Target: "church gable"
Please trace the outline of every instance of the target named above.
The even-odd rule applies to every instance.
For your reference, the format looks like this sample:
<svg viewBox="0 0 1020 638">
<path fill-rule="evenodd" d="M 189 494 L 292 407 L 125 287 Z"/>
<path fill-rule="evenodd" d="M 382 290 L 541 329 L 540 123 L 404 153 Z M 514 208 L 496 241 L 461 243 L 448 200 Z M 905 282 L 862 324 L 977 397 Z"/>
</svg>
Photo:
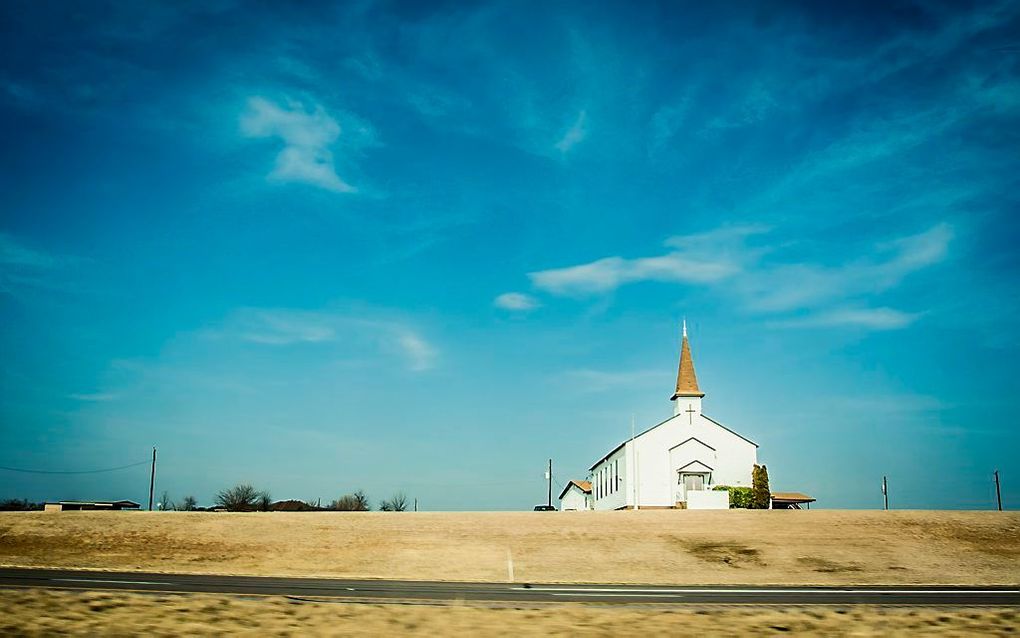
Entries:
<svg viewBox="0 0 1020 638">
<path fill-rule="evenodd" d="M 698 473 L 709 473 L 715 469 L 699 461 L 695 460 L 677 468 L 677 472 Z"/>
<path fill-rule="evenodd" d="M 704 414 L 700 414 L 701 419 L 709 425 L 725 434 L 752 445 L 756 448 L 759 447 L 758 444 L 744 436 L 718 422 Z"/>
</svg>

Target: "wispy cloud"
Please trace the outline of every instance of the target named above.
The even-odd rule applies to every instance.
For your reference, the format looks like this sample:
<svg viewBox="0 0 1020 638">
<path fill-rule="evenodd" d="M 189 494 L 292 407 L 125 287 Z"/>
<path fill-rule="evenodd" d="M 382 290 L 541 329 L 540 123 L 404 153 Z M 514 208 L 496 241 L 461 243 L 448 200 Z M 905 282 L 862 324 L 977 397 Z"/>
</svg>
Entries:
<svg viewBox="0 0 1020 638">
<path fill-rule="evenodd" d="M 568 153 L 577 145 L 585 140 L 588 136 L 587 113 L 585 110 L 581 110 L 572 126 L 566 132 L 554 146 L 558 150 L 564 154 Z"/>
<path fill-rule="evenodd" d="M 909 313 L 886 307 L 877 308 L 845 308 L 820 312 L 803 317 L 780 320 L 771 322 L 770 326 L 786 328 L 819 327 L 852 326 L 872 330 L 893 330 L 903 328 L 911 324 L 920 317 L 922 313 Z"/>
<path fill-rule="evenodd" d="M 75 259 L 45 252 L 28 246 L 18 239 L 9 234 L 0 232 L 0 293 L 13 293 L 17 287 L 38 288 L 62 288 L 57 278 L 65 266 L 74 263 Z"/>
<path fill-rule="evenodd" d="M 607 371 L 588 369 L 568 370 L 560 374 L 559 379 L 562 383 L 579 392 L 602 392 L 615 389 L 634 386 L 644 386 L 662 378 L 662 371 L 657 369 L 621 371 Z"/>
<path fill-rule="evenodd" d="M 630 259 L 614 256 L 575 266 L 529 273 L 529 278 L 537 289 L 554 295 L 579 296 L 609 293 L 626 284 L 649 281 L 703 286 L 726 285 L 718 289 L 721 294 L 736 295 L 742 308 L 750 312 L 777 316 L 776 326 L 825 326 L 850 325 L 877 330 L 903 328 L 923 315 L 884 307 L 868 308 L 867 299 L 894 287 L 909 275 L 946 259 L 954 233 L 950 224 L 942 223 L 918 234 L 890 239 L 876 244 L 871 254 L 837 267 L 810 262 L 782 262 L 783 246 L 765 247 L 748 245 L 748 238 L 766 233 L 766 227 L 740 226 L 718 229 L 700 234 L 669 238 L 665 243 L 676 250 L 663 255 Z M 790 313 L 800 313 L 793 317 L 782 317 Z"/>
<path fill-rule="evenodd" d="M 274 168 L 270 175 L 271 179 L 287 182 L 304 182 L 328 190 L 341 193 L 355 193 L 358 189 L 337 175 L 332 147 L 341 135 L 341 128 L 338 122 L 319 105 L 309 110 L 299 102 L 290 102 L 282 107 L 261 97 L 251 97 L 248 102 L 248 108 L 241 118 L 241 130 L 246 136 L 254 138 L 275 137 L 283 141 L 284 147 L 277 156 Z"/>
<path fill-rule="evenodd" d="M 524 293 L 512 292 L 508 292 L 499 295 L 495 298 L 494 305 L 499 308 L 514 311 L 528 311 L 536 308 L 541 304 L 533 297 Z"/>
<path fill-rule="evenodd" d="M 115 393 L 106 393 L 101 392 L 97 393 L 76 393 L 68 395 L 68 398 L 79 401 L 86 402 L 105 402 L 112 401 L 118 398 L 120 396 Z"/>
<path fill-rule="evenodd" d="M 916 235 L 893 239 L 876 245 L 874 255 L 856 260 L 837 267 L 828 267 L 810 263 L 786 264 L 764 269 L 754 273 L 740 282 L 741 290 L 750 306 L 760 311 L 775 312 L 814 307 L 825 302 L 883 292 L 898 284 L 908 275 L 945 259 L 953 236 L 952 228 L 948 224 L 942 223 Z"/>
<path fill-rule="evenodd" d="M 717 241 L 737 239 L 761 232 L 761 227 L 733 227 L 719 229 L 710 233 L 670 238 L 665 243 L 677 249 L 664 255 L 630 259 L 617 256 L 603 258 L 592 262 L 569 267 L 533 272 L 528 275 L 535 287 L 551 294 L 573 296 L 608 293 L 626 284 L 648 281 L 703 284 L 715 282 L 731 277 L 741 270 L 741 260 L 745 257 L 721 249 Z"/>
<path fill-rule="evenodd" d="M 405 328 L 397 328 L 394 334 L 396 347 L 408 361 L 409 368 L 413 371 L 425 371 L 434 367 L 438 354 L 437 349 L 419 335 Z"/>
<path fill-rule="evenodd" d="M 62 261 L 54 256 L 29 247 L 21 243 L 9 234 L 0 233 L 0 265 L 31 268 L 51 268 L 56 266 Z"/>
<path fill-rule="evenodd" d="M 403 359 L 408 369 L 418 372 L 434 368 L 439 355 L 439 350 L 414 328 L 405 322 L 376 314 L 351 310 L 315 311 L 288 309 L 245 308 L 236 312 L 219 328 L 209 331 L 209 335 L 221 338 L 225 337 L 262 345 L 283 347 L 304 344 L 320 344 L 324 346 L 341 346 L 346 349 L 362 350 L 375 348 L 380 352 L 395 354 Z"/>
</svg>

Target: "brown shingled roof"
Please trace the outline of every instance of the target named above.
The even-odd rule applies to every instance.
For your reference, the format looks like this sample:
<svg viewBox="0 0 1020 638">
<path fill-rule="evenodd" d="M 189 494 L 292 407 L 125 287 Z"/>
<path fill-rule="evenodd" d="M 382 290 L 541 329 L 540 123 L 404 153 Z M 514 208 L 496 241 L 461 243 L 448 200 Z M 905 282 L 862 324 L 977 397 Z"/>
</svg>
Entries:
<svg viewBox="0 0 1020 638">
<path fill-rule="evenodd" d="M 585 493 L 591 493 L 592 489 L 592 484 L 588 481 L 570 480 L 566 485 L 560 494 L 559 499 L 562 500 L 571 486 L 571 485 L 575 485 Z"/>
<path fill-rule="evenodd" d="M 675 394 L 671 397 L 671 401 L 683 396 L 692 397 L 703 397 L 704 393 L 699 390 L 693 362 L 687 337 L 685 332 L 682 340 L 680 361 L 679 366 Z"/>
</svg>

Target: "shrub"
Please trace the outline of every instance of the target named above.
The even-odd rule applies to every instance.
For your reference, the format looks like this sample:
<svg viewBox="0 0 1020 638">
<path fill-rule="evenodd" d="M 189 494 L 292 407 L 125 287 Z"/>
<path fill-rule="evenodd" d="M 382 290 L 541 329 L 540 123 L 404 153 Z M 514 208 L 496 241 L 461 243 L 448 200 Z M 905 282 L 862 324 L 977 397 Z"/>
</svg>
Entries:
<svg viewBox="0 0 1020 638">
<path fill-rule="evenodd" d="M 404 512 L 407 508 L 407 498 L 405 494 L 401 492 L 399 492 L 392 497 L 391 499 L 382 501 L 380 505 L 380 510 L 385 511 Z"/>
<path fill-rule="evenodd" d="M 716 486 L 714 490 L 724 490 L 728 491 L 729 499 L 729 507 L 735 509 L 747 509 L 751 507 L 752 497 L 752 488 L 746 487 L 722 486 Z"/>
<path fill-rule="evenodd" d="M 754 465 L 752 473 L 752 492 L 751 507 L 755 509 L 768 509 L 770 505 L 771 499 L 767 469 L 765 465 Z"/>
<path fill-rule="evenodd" d="M 44 509 L 43 503 L 35 503 L 31 502 L 26 499 L 7 499 L 0 502 L 0 511 L 35 511 Z"/>
<path fill-rule="evenodd" d="M 370 505 L 367 497 L 360 489 L 352 494 L 345 495 L 331 503 L 329 509 L 337 511 L 370 511 Z"/>
<path fill-rule="evenodd" d="M 259 491 L 250 484 L 240 484 L 218 493 L 215 498 L 216 503 L 231 511 L 267 511 L 270 503 L 269 493 L 265 491 Z"/>
</svg>

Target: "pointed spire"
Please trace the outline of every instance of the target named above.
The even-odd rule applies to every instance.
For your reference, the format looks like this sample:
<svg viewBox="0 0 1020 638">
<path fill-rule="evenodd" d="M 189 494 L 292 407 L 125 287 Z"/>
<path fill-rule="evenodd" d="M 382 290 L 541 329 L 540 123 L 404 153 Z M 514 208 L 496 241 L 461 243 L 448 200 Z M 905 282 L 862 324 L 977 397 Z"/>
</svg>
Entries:
<svg viewBox="0 0 1020 638">
<path fill-rule="evenodd" d="M 704 393 L 700 391 L 698 385 L 687 335 L 686 324 L 685 318 L 683 322 L 682 334 L 681 353 L 675 393 L 671 398 L 672 401 L 680 397 L 703 397 Z"/>
</svg>

